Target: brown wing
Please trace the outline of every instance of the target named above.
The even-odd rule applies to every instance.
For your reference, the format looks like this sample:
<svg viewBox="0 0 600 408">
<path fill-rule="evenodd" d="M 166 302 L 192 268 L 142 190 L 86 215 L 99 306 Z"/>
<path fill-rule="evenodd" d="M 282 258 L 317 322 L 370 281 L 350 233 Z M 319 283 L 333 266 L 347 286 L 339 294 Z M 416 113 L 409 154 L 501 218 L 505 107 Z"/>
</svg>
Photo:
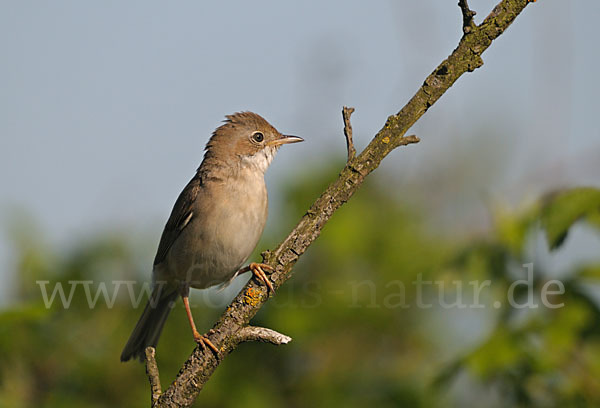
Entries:
<svg viewBox="0 0 600 408">
<path fill-rule="evenodd" d="M 154 265 L 158 265 L 164 260 L 169 250 L 183 229 L 187 226 L 194 215 L 192 210 L 193 204 L 202 186 L 201 179 L 197 173 L 186 186 L 177 199 L 163 232 L 160 241 L 156 256 L 154 261 Z"/>
</svg>

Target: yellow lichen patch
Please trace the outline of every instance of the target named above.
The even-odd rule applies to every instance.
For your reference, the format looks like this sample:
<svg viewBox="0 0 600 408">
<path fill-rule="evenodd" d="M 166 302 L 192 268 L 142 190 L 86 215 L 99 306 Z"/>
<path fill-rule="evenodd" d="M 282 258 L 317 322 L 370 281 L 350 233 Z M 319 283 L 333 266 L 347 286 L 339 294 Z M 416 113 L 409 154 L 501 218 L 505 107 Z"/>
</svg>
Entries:
<svg viewBox="0 0 600 408">
<path fill-rule="evenodd" d="M 382 141 L 384 144 L 388 144 L 390 140 L 391 139 L 387 136 L 383 138 Z"/>
<path fill-rule="evenodd" d="M 244 295 L 244 302 L 249 305 L 254 306 L 256 306 L 260 301 L 260 292 L 252 288 L 248 288 Z"/>
</svg>

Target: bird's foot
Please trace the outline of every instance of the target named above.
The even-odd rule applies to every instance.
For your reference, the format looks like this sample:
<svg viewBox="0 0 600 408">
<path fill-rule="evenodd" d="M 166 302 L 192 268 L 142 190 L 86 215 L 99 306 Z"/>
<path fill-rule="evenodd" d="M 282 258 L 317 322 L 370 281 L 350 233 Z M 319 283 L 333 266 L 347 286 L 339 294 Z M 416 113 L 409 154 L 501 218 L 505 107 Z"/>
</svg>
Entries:
<svg viewBox="0 0 600 408">
<path fill-rule="evenodd" d="M 260 280 L 267 286 L 270 291 L 274 293 L 274 289 L 272 284 L 268 277 L 264 271 L 265 270 L 272 272 L 274 268 L 267 264 L 259 263 L 249 263 L 248 269 Z"/>
<path fill-rule="evenodd" d="M 193 334 L 195 342 L 201 346 L 204 351 L 207 347 L 213 351 L 217 356 L 217 358 L 220 354 L 219 349 L 209 340 L 207 336 L 200 334 L 197 330 L 193 330 Z M 211 333 L 215 333 L 212 329 L 208 332 Z"/>
</svg>

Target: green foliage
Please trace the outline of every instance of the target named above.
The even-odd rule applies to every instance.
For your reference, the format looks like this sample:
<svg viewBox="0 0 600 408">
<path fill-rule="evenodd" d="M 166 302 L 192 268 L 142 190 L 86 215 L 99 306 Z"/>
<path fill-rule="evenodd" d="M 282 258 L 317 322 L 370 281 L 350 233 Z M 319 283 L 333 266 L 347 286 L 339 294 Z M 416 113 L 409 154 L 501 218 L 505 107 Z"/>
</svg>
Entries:
<svg viewBox="0 0 600 408">
<path fill-rule="evenodd" d="M 571 407 L 600 406 L 600 312 L 588 284 L 600 278 L 600 261 L 577 265 L 560 277 L 566 291 L 549 297 L 553 304 L 564 303 L 560 308 L 515 309 L 506 304 L 506 294 L 514 280 L 524 278 L 521 264 L 532 261 L 527 247 L 534 238 L 541 219 L 553 248 L 577 219 L 593 223 L 598 209 L 598 192 L 591 189 L 571 190 L 551 197 L 518 213 L 497 212 L 493 231 L 484 236 L 446 236 L 433 228 L 419 208 L 403 205 L 370 181 L 336 213 L 318 240 L 299 261 L 294 276 L 259 313 L 253 323 L 281 330 L 295 340 L 282 348 L 258 343 L 244 344 L 226 358 L 206 386 L 195 405 L 204 407 L 263 406 L 427 407 L 476 406 Z M 118 362 L 119 353 L 143 307 L 133 308 L 126 289 L 121 288 L 111 308 L 102 298 L 91 308 L 82 286 L 74 290 L 71 305 L 65 309 L 57 296 L 52 306 L 46 309 L 37 281 L 48 281 L 49 292 L 57 282 L 63 284 L 68 296 L 70 280 L 92 280 L 89 290 L 94 294 L 103 281 L 111 294 L 114 280 L 136 280 L 150 273 L 137 265 L 151 265 L 152 253 L 145 254 L 146 262 L 141 262 L 125 236 L 100 237 L 79 244 L 68 253 L 60 254 L 31 236 L 19 240 L 18 301 L 0 313 L 0 407 L 143 406 L 149 402 L 148 384 L 142 364 Z M 437 285 L 446 285 L 445 299 L 457 297 L 454 282 L 491 281 L 490 289 L 482 294 L 487 330 L 470 324 L 471 335 L 455 327 L 464 309 L 445 310 L 433 301 L 433 308 L 416 307 L 421 295 L 426 300 L 437 300 Z M 172 311 L 156 353 L 164 388 L 168 385 L 194 346 L 181 304 Z M 298 217 L 327 183 L 314 173 L 287 188 L 282 218 L 287 224 Z M 212 307 L 196 297 L 194 312 L 198 326 L 206 331 L 223 309 L 223 305 Z M 537 295 L 551 278 L 536 265 L 532 288 Z M 266 235 L 265 242 L 278 242 L 287 227 Z M 435 282 L 420 294 L 414 282 L 418 279 Z M 527 296 L 527 290 L 518 287 L 514 292 L 518 300 Z M 501 308 L 492 307 L 496 301 L 502 301 Z M 135 285 L 137 295 L 142 285 Z"/>
<path fill-rule="evenodd" d="M 434 384 L 438 387 L 449 384 L 462 372 L 466 372 L 471 380 L 489 389 L 503 392 L 501 406 L 546 407 L 598 406 L 600 402 L 600 385 L 598 381 L 597 355 L 592 354 L 600 347 L 600 310 L 590 282 L 600 283 L 600 263 L 582 265 L 563 274 L 561 280 L 565 288 L 564 293 L 553 297 L 552 304 L 562 304 L 562 307 L 552 308 L 541 307 L 522 309 L 502 306 L 494 329 L 479 346 L 456 359 L 439 373 Z M 513 266 L 531 261 L 527 248 L 541 221 L 550 249 L 557 249 L 564 243 L 568 232 L 578 220 L 588 221 L 593 227 L 600 205 L 600 191 L 591 188 L 583 189 L 578 188 L 547 196 L 540 204 L 533 205 L 519 214 L 499 212 L 496 220 L 497 242 L 468 243 L 454 262 L 455 267 L 467 269 L 473 256 L 483 259 L 488 276 L 493 278 L 494 285 L 506 288 L 516 279 L 509 273 Z M 542 269 L 533 278 L 533 291 L 539 294 L 550 279 Z M 522 298 L 528 295 L 523 291 L 514 291 Z"/>
<path fill-rule="evenodd" d="M 548 242 L 551 248 L 555 249 L 563 243 L 571 226 L 577 221 L 581 219 L 585 219 L 593 225 L 600 228 L 600 190 L 593 188 L 575 188 L 549 195 L 543 208 L 541 216 L 542 223 L 546 231 Z"/>
</svg>

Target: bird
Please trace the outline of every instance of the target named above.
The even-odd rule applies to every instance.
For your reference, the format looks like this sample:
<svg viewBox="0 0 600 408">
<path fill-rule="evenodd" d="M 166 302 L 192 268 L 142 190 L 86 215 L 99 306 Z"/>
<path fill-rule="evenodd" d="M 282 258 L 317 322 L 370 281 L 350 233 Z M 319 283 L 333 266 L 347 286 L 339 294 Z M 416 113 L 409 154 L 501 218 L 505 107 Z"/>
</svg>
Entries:
<svg viewBox="0 0 600 408">
<path fill-rule="evenodd" d="M 280 146 L 304 141 L 301 137 L 282 134 L 262 117 L 256 113 L 245 111 L 228 115 L 221 125 L 213 133 L 206 145 L 203 159 L 195 174 L 179 195 L 164 228 L 153 264 L 152 273 L 152 291 L 146 306 L 120 356 L 121 361 L 135 359 L 144 360 L 146 346 L 156 347 L 164 324 L 178 297 L 182 298 L 194 339 L 203 349 L 207 346 L 218 355 L 218 350 L 206 336 L 199 333 L 196 328 L 189 304 L 189 288 L 203 289 L 216 285 L 231 282 L 238 274 L 250 271 L 272 291 L 273 287 L 265 271 L 273 271 L 267 264 L 255 263 L 242 267 L 255 248 L 262 234 L 268 215 L 268 198 L 264 175 Z"/>
</svg>

